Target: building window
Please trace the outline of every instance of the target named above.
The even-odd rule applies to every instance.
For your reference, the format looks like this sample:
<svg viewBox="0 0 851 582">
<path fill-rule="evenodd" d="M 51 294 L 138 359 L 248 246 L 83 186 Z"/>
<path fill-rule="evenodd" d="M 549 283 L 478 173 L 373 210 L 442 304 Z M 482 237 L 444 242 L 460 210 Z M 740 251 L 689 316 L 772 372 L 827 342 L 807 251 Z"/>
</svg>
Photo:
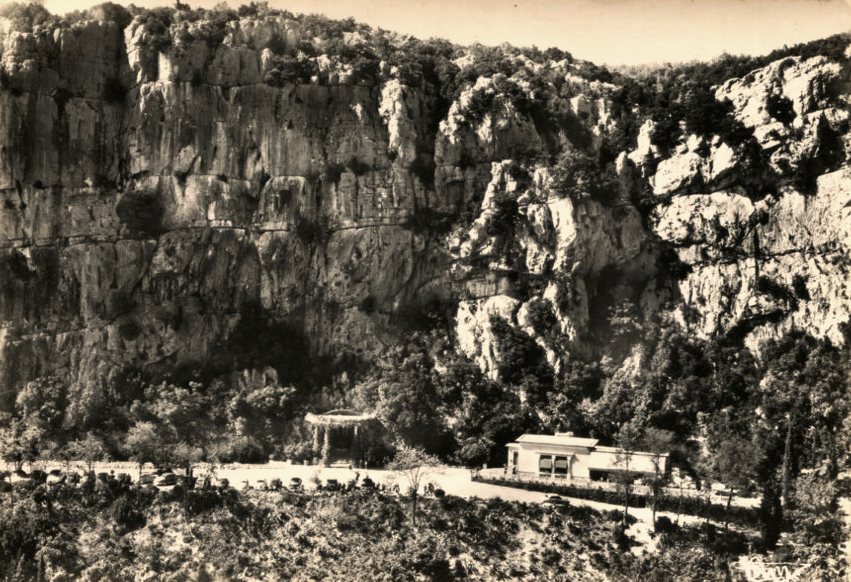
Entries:
<svg viewBox="0 0 851 582">
<path fill-rule="evenodd" d="M 556 456 L 554 461 L 553 472 L 553 476 L 561 478 L 566 478 L 569 473 L 569 461 L 568 457 L 564 456 Z"/>
<path fill-rule="evenodd" d="M 539 458 L 539 475 L 550 475 L 552 472 L 553 463 L 551 455 L 541 455 Z"/>
</svg>

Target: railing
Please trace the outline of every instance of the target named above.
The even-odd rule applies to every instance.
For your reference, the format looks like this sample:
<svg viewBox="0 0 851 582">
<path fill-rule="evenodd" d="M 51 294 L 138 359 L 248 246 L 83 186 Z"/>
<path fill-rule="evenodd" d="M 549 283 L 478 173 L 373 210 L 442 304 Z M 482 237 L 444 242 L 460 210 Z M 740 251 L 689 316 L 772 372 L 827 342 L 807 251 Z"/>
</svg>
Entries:
<svg viewBox="0 0 851 582">
<path fill-rule="evenodd" d="M 596 481 L 584 478 L 565 476 L 541 475 L 533 473 L 511 473 L 504 468 L 479 469 L 478 474 L 482 479 L 496 479 L 545 485 L 565 485 L 579 487 L 586 489 L 595 489 L 609 491 L 618 491 L 618 484 L 608 481 Z M 659 489 L 659 495 L 674 499 L 682 497 L 704 500 L 708 491 L 693 488 L 664 486 Z M 732 506 L 752 507 L 758 505 L 758 499 L 743 497 L 734 495 Z M 652 487 L 635 483 L 632 487 L 632 493 L 640 495 L 653 495 Z M 726 497 L 717 495 L 713 492 L 709 492 L 713 497 L 713 501 L 720 498 L 726 503 Z"/>
<path fill-rule="evenodd" d="M 542 485 L 560 485 L 577 487 L 585 489 L 594 489 L 613 492 L 618 491 L 618 484 L 606 481 L 596 481 L 586 478 L 566 476 L 562 477 L 550 475 L 543 476 L 532 473 L 511 473 L 502 468 L 491 468 L 478 471 L 478 476 L 483 479 L 495 479 L 520 482 L 521 483 L 534 483 Z M 634 484 L 632 488 L 633 493 L 641 495 L 653 494 L 650 486 Z"/>
<path fill-rule="evenodd" d="M 721 521 L 750 528 L 757 527 L 760 522 L 760 514 L 758 504 L 751 503 L 747 506 L 733 505 L 727 508 L 726 498 L 720 499 L 707 495 L 705 491 L 696 494 L 684 489 L 681 493 L 678 488 L 664 488 L 659 495 L 653 495 L 650 487 L 643 485 L 634 485 L 631 490 L 630 503 L 633 507 L 639 508 L 648 507 L 655 504 L 658 511 L 697 516 L 709 520 Z M 566 497 L 619 505 L 624 503 L 623 493 L 618 491 L 618 484 L 607 482 L 590 481 L 587 479 L 542 477 L 534 474 L 505 474 L 502 469 L 477 471 L 472 477 L 474 481 L 481 481 L 493 484 L 561 495 Z"/>
</svg>

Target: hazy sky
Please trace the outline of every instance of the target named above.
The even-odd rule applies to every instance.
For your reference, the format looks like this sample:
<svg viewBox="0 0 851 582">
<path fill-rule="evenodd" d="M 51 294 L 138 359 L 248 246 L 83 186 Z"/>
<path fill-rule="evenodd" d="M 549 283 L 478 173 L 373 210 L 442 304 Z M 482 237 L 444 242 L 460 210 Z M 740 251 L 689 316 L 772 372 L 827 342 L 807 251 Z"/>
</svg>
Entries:
<svg viewBox="0 0 851 582">
<path fill-rule="evenodd" d="M 851 0 L 430 0 L 417 2 L 400 0 L 269 0 L 270 5 L 295 12 L 320 13 L 337 18 L 352 16 L 371 25 L 426 38 L 434 36 L 465 44 L 477 41 L 486 44 L 510 43 L 521 46 L 559 47 L 579 57 L 603 64 L 625 64 L 671 62 L 712 58 L 724 52 L 735 54 L 763 54 L 775 48 L 851 30 Z M 89 0 L 45 0 L 45 6 L 55 14 L 99 3 Z M 144 6 L 171 4 L 161 0 L 135 0 L 135 5 Z M 191 6 L 212 7 L 218 0 L 189 0 Z M 233 7 L 240 2 L 229 1 Z"/>
</svg>

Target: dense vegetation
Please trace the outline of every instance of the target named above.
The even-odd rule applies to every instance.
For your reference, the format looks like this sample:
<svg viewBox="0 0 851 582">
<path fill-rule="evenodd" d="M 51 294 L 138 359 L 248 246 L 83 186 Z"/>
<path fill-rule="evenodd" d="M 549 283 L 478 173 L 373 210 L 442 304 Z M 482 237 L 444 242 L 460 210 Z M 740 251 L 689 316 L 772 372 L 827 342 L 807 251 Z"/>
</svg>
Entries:
<svg viewBox="0 0 851 582">
<path fill-rule="evenodd" d="M 335 402 L 377 412 L 393 436 L 453 461 L 470 465 L 504 462 L 504 444 L 522 432 L 569 429 L 623 445 L 631 431 L 635 448 L 645 448 L 654 429 L 669 435 L 665 448 L 674 452 L 673 462 L 705 482 L 711 480 L 763 496 L 763 506 L 758 515 L 764 545 L 773 547 L 784 529 L 826 548 L 837 542 L 842 529 L 825 524 L 812 531 L 804 525 L 820 518 L 818 508 L 835 507 L 839 490 L 833 485 L 841 469 L 848 467 L 849 351 L 805 336 L 792 336 L 767 348 L 767 357 L 759 361 L 731 340 L 706 345 L 669 330 L 658 330 L 643 337 L 651 364 L 637 377 L 624 381 L 591 364 L 574 364 L 555 377 L 543 366 L 536 345 L 527 336 L 503 330 L 499 340 L 511 373 L 498 380 L 487 379 L 474 364 L 457 355 L 439 334 L 416 334 L 405 346 L 388 350 L 357 380 L 356 389 L 324 394 Z M 283 458 L 310 458 L 309 435 L 299 426 L 305 400 L 296 387 L 218 379 L 206 385 L 199 382 L 147 384 L 138 377 L 122 377 L 105 393 L 84 394 L 84 399 L 70 402 L 64 384 L 50 377 L 33 382 L 17 398 L 15 415 L 6 419 L 0 439 L 4 459 L 19 465 L 42 458 L 124 459 L 181 466 L 204 459 L 223 461 L 263 461 L 270 453 Z M 735 452 L 751 447 L 744 464 L 736 462 Z M 696 446 L 695 437 L 704 439 L 704 448 Z"/>
<path fill-rule="evenodd" d="M 298 580 L 382 580 L 541 579 L 598 580 L 604 577 L 631 581 L 638 570 L 658 580 L 686 575 L 703 580 L 726 580 L 730 570 L 728 564 L 745 546 L 741 534 L 723 534 L 713 529 L 668 525 L 654 559 L 634 557 L 617 515 L 566 506 L 554 508 L 498 501 L 465 500 L 451 496 L 422 500 L 417 527 L 406 516 L 403 499 L 360 491 L 338 494 L 238 493 L 232 489 L 137 489 L 120 480 L 87 480 L 79 489 L 67 486 L 21 485 L 0 494 L 0 579 L 9 582 L 37 579 L 122 580 L 132 571 L 136 576 L 161 580 L 240 580 L 263 579 Z"/>
</svg>

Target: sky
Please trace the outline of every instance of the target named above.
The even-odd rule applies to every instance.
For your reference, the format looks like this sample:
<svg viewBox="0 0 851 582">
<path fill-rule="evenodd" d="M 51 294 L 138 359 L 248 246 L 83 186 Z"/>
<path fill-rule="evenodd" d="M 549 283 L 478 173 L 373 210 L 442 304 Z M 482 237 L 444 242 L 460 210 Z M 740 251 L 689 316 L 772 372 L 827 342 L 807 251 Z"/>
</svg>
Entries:
<svg viewBox="0 0 851 582">
<path fill-rule="evenodd" d="M 321 13 L 333 18 L 353 17 L 374 26 L 424 38 L 439 37 L 463 44 L 478 42 L 490 45 L 506 42 L 519 46 L 557 47 L 568 51 L 576 57 L 607 65 L 653 64 L 711 59 L 723 53 L 761 55 L 783 46 L 825 37 L 835 33 L 851 31 L 851 0 L 270 0 L 268 5 L 298 13 Z M 44 0 L 45 6 L 54 14 L 84 8 L 103 0 Z M 173 3 L 160 0 L 135 0 L 135 5 L 148 7 Z M 219 0 L 186 0 L 194 7 L 213 7 Z M 232 7 L 241 2 L 229 1 Z"/>
</svg>

